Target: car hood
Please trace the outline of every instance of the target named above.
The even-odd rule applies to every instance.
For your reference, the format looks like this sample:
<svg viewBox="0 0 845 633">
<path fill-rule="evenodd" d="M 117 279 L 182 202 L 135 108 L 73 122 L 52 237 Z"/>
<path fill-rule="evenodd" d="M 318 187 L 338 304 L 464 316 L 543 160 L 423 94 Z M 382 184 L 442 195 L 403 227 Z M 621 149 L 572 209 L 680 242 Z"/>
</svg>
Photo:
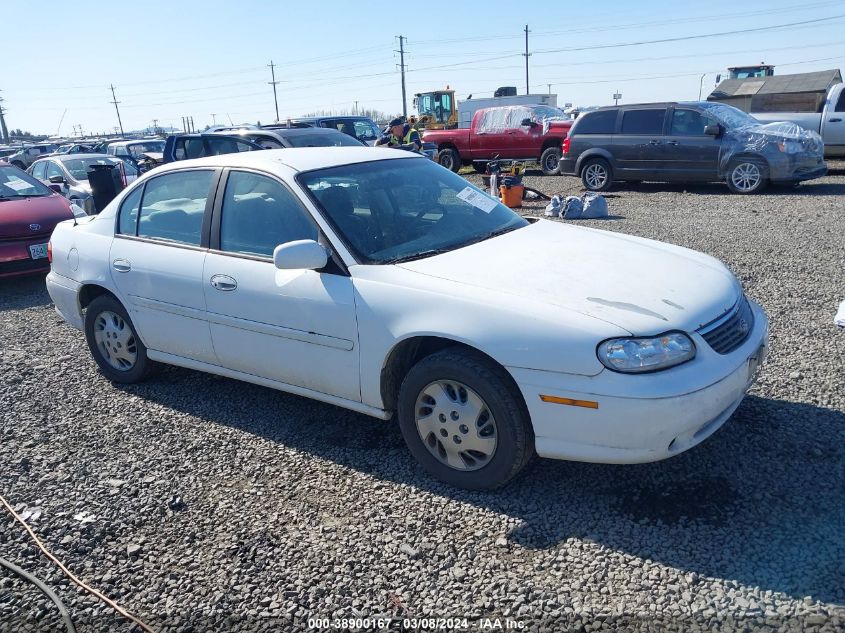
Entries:
<svg viewBox="0 0 845 633">
<path fill-rule="evenodd" d="M 399 264 L 403 268 L 422 274 L 481 288 L 507 296 L 542 302 L 611 323 L 635 335 L 649 335 L 675 329 L 692 331 L 717 318 L 732 308 L 742 294 L 739 283 L 726 267 L 714 258 L 680 247 L 635 237 L 544 220 L 540 220 L 527 227 L 444 254 Z"/>
<path fill-rule="evenodd" d="M 0 239 L 16 238 L 33 236 L 51 232 L 57 223 L 64 220 L 71 219 L 73 215 L 69 207 L 69 202 L 61 195 L 56 194 L 48 196 L 5 200 L 0 202 Z M 38 228 L 32 229 L 36 224 Z"/>
</svg>

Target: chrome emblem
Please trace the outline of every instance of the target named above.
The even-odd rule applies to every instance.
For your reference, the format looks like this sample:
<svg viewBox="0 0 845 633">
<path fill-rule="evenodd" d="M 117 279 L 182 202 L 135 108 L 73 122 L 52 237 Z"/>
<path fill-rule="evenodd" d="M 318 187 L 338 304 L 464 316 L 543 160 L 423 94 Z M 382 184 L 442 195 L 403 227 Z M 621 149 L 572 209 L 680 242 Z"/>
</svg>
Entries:
<svg viewBox="0 0 845 633">
<path fill-rule="evenodd" d="M 41 225 L 39 224 L 34 223 L 29 225 L 30 230 L 35 231 L 37 231 L 41 229 Z"/>
<path fill-rule="evenodd" d="M 749 331 L 749 325 L 746 319 L 743 318 L 739 320 L 738 327 L 740 333 L 745 334 Z"/>
</svg>

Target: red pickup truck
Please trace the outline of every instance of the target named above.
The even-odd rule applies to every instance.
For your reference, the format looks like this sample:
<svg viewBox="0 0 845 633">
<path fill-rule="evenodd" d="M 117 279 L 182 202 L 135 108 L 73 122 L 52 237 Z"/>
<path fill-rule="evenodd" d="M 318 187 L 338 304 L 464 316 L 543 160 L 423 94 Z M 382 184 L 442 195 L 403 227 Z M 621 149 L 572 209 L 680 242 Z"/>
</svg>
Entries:
<svg viewBox="0 0 845 633">
<path fill-rule="evenodd" d="M 524 106 L 505 106 L 481 109 L 476 112 L 468 129 L 426 130 L 423 135 L 424 141 L 437 143 L 438 159 L 441 165 L 456 172 L 464 165 L 472 164 L 477 171 L 483 172 L 489 160 L 497 158 L 503 160 L 533 160 L 539 162 L 545 175 L 556 175 L 559 170 L 562 143 L 573 123 L 561 110 L 545 105 L 528 105 Z"/>
</svg>

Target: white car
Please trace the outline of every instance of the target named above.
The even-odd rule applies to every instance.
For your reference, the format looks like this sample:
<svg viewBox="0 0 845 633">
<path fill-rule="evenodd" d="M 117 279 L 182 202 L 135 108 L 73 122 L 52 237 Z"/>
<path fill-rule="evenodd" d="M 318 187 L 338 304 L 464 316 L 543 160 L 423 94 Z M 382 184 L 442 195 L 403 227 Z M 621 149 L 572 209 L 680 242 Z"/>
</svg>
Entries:
<svg viewBox="0 0 845 633">
<path fill-rule="evenodd" d="M 409 448 L 429 473 L 451 484 L 474 489 L 496 488 L 514 477 L 533 456 L 610 463 L 649 462 L 673 456 L 703 441 L 725 423 L 743 398 L 767 349 L 768 321 L 760 306 L 745 297 L 737 279 L 716 259 L 686 249 L 644 239 L 543 220 L 524 219 L 450 171 L 415 154 L 380 148 L 296 148 L 231 154 L 169 164 L 142 177 L 118 196 L 99 216 L 59 224 L 51 238 L 52 268 L 46 283 L 59 315 L 85 333 L 91 351 L 103 374 L 115 382 L 140 382 L 158 362 L 188 367 L 287 391 L 388 420 L 395 414 Z"/>
</svg>

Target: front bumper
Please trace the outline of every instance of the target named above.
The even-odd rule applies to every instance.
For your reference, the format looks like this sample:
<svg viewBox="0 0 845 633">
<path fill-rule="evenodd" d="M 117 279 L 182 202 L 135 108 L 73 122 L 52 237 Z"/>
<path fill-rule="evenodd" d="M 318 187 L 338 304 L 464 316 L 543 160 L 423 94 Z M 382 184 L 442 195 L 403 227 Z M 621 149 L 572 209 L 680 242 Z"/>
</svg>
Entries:
<svg viewBox="0 0 845 633">
<path fill-rule="evenodd" d="M 47 258 L 32 259 L 29 249 L 32 245 L 48 243 L 50 235 L 43 235 L 21 239 L 5 240 L 0 243 L 0 278 L 12 277 L 31 274 L 47 272 L 51 267 Z"/>
<path fill-rule="evenodd" d="M 624 375 L 606 370 L 593 377 L 579 377 L 556 373 L 508 367 L 525 399 L 534 428 L 536 451 L 541 457 L 603 463 L 639 463 L 657 461 L 676 455 L 698 444 L 717 431 L 738 407 L 755 377 L 756 371 L 765 356 L 768 342 L 768 320 L 760 307 L 752 302 L 755 319 L 754 329 L 740 347 L 726 355 L 716 354 L 698 334 L 693 335 L 700 354 L 694 361 L 663 372 L 638 375 Z M 545 402 L 540 399 L 540 394 L 575 400 L 598 402 L 597 409 Z M 707 378 L 705 384 L 696 383 L 703 377 Z"/>
<path fill-rule="evenodd" d="M 780 155 L 777 160 L 770 160 L 770 180 L 775 183 L 785 183 L 806 181 L 824 176 L 827 172 L 827 166 L 823 159 L 820 155 L 799 153 L 790 155 L 786 154 Z"/>
</svg>

